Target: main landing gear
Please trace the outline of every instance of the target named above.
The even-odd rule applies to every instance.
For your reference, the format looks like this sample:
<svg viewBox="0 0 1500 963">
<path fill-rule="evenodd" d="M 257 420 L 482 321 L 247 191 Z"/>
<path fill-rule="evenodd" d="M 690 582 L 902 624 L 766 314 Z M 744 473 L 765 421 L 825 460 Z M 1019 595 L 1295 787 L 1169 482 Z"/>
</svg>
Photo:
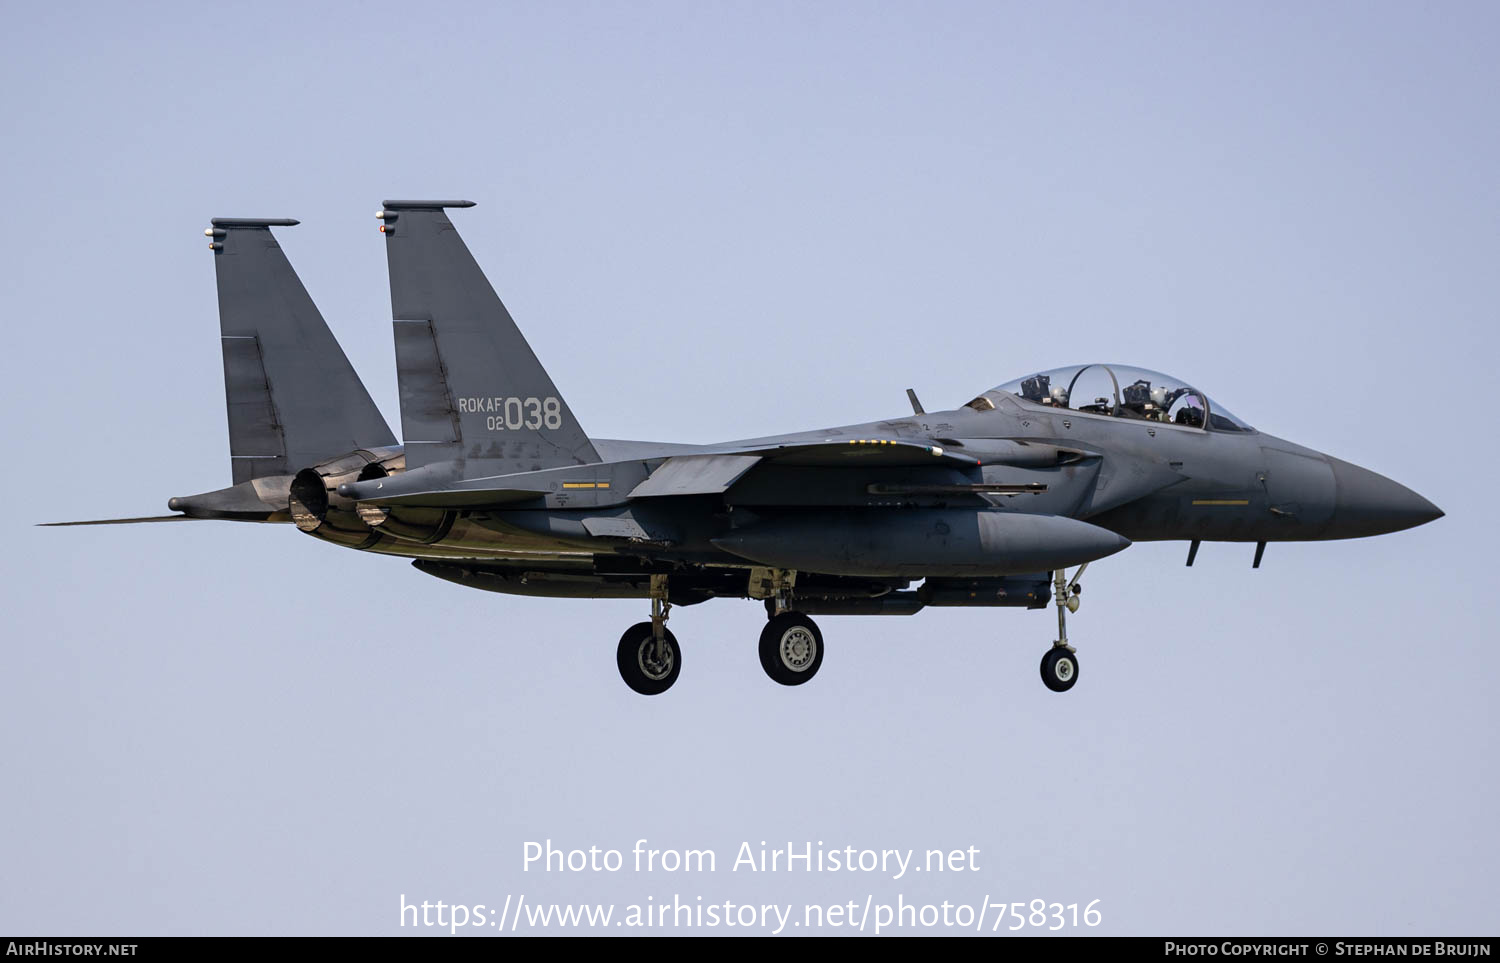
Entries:
<svg viewBox="0 0 1500 963">
<path fill-rule="evenodd" d="M 798 612 L 784 611 L 771 616 L 760 636 L 759 655 L 762 667 L 770 678 L 781 685 L 792 686 L 804 684 L 817 673 L 823 658 L 823 642 L 820 630 L 811 618 Z"/>
<path fill-rule="evenodd" d="M 634 624 L 622 635 L 617 650 L 617 665 L 622 678 L 631 689 L 646 696 L 664 692 L 676 682 L 681 668 L 681 649 L 675 637 L 665 626 L 671 606 L 667 598 L 667 576 L 651 575 L 652 614 L 650 621 Z"/>
<path fill-rule="evenodd" d="M 1069 581 L 1063 569 L 1054 571 L 1054 601 L 1057 606 L 1059 630 L 1057 639 L 1050 650 L 1044 654 L 1040 666 L 1042 681 L 1053 692 L 1065 692 L 1072 688 L 1078 678 L 1079 666 L 1075 648 L 1067 642 L 1066 617 L 1069 612 L 1076 612 L 1080 604 L 1081 588 L 1079 580 L 1087 566 L 1085 562 Z"/>
<path fill-rule="evenodd" d="M 796 577 L 796 572 L 777 569 L 762 570 L 761 591 L 765 593 L 768 621 L 761 633 L 759 643 L 759 657 L 763 669 L 773 681 L 786 686 L 801 685 L 811 680 L 821 666 L 824 648 L 821 632 L 814 621 L 806 615 L 791 610 L 792 592 Z"/>
<path fill-rule="evenodd" d="M 796 686 L 810 681 L 822 664 L 824 647 L 821 631 L 813 620 L 804 614 L 790 610 L 792 574 L 776 572 L 774 585 L 766 602 L 768 621 L 760 636 L 759 655 L 762 667 L 770 678 L 781 685 Z M 655 695 L 666 691 L 676 682 L 681 668 L 681 650 L 675 637 L 665 626 L 671 607 L 665 575 L 652 575 L 650 587 L 652 614 L 650 621 L 634 624 L 622 635 L 617 650 L 617 664 L 621 677 L 632 690 L 645 695 Z"/>
</svg>

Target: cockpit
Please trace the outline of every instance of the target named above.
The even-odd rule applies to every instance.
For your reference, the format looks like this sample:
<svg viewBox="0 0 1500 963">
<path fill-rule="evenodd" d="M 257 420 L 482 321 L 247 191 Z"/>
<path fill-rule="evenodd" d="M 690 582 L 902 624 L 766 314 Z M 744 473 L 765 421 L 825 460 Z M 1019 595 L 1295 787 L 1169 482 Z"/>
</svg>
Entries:
<svg viewBox="0 0 1500 963">
<path fill-rule="evenodd" d="M 1122 365 L 1089 364 L 1049 370 L 1004 384 L 994 390 L 1011 394 L 1027 403 L 1109 417 L 1150 421 L 1200 429 L 1234 432 L 1253 431 L 1250 427 L 1195 388 L 1178 379 L 1153 371 Z M 989 397 L 982 395 L 969 403 L 968 407 L 983 410 L 995 406 Z"/>
</svg>

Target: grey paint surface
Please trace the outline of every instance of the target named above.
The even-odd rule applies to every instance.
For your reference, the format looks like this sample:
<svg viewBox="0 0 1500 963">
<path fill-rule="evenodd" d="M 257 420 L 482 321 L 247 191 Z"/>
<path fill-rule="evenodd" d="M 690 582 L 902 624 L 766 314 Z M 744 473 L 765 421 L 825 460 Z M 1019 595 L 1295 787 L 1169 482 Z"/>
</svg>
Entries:
<svg viewBox="0 0 1500 963">
<path fill-rule="evenodd" d="M 9 773 L 0 918 L 12 931 L 393 932 L 397 893 L 477 903 L 522 890 L 536 900 L 855 898 L 1103 897 L 1107 932 L 1493 932 L 1495 655 L 1489 496 L 1469 478 L 1494 476 L 1494 453 L 1472 438 L 1492 404 L 1495 125 L 1482 123 L 1495 82 L 1488 8 L 1234 11 L 955 9 L 950 21 L 907 12 L 756 7 L 709 17 L 663 6 L 589 19 L 542 11 L 255 12 L 184 8 L 143 33 L 136 11 L 18 9 L 2 89 L 14 147 L 0 162 L 21 191 L 4 237 L 15 362 L 3 388 L 23 463 L 69 465 L 37 496 L 31 471 L 6 475 L 8 501 L 38 503 L 10 528 L 2 748 Z M 861 419 L 903 409 L 907 384 L 938 410 L 1016 374 L 1081 357 L 1125 358 L 1190 377 L 1261 427 L 1414 484 L 1450 513 L 1446 522 L 1367 542 L 1274 546 L 1252 574 L 1248 547 L 1206 545 L 1189 571 L 1179 543 L 1141 544 L 1093 569 L 1073 631 L 1090 660 L 1087 678 L 1060 700 L 1031 677 L 1051 613 L 949 609 L 909 619 L 826 620 L 850 639 L 824 666 L 821 690 L 781 691 L 762 678 L 747 643 L 763 616 L 752 604 L 685 609 L 673 623 L 692 659 L 672 702 L 632 699 L 605 662 L 640 603 L 509 599 L 414 577 L 402 563 L 341 552 L 274 526 L 172 525 L 37 531 L 30 521 L 158 510 L 160 495 L 222 486 L 224 418 L 202 218 L 216 212 L 295 212 L 305 223 L 282 239 L 389 418 L 397 415 L 383 262 L 369 207 L 396 181 L 407 191 L 480 193 L 505 228 L 470 232 L 535 346 L 594 432 L 614 437 L 713 439 Z M 550 837 L 561 845 L 718 847 L 785 838 L 874 846 L 980 846 L 983 871 L 960 879 L 522 874 L 519 842 Z M 119 220 L 130 241 L 90 265 L 89 229 L 149 196 L 153 216 Z M 753 360 L 705 369 L 705 353 L 726 339 L 754 341 Z M 618 327 L 647 337 L 600 352 L 567 349 Z M 1422 486 L 1436 451 L 1468 462 Z M 648 755 L 621 733 L 673 732 Z M 406 68 L 381 59 L 396 34 L 411 48 Z"/>
<path fill-rule="evenodd" d="M 679 456 L 667 459 L 643 482 L 630 491 L 630 498 L 661 497 L 688 494 L 722 494 L 762 459 L 757 455 L 710 455 Z"/>
<path fill-rule="evenodd" d="M 388 200 L 383 203 L 382 232 L 386 239 L 404 438 L 409 444 L 408 465 L 415 470 L 445 460 L 459 464 L 458 477 L 482 477 L 599 461 L 594 448 L 444 212 L 443 206 L 472 206 L 471 201 L 423 202 Z M 503 434 L 486 429 L 497 422 L 514 422 Z"/>
<path fill-rule="evenodd" d="M 264 221 L 218 217 L 213 224 L 214 269 L 217 276 L 220 324 L 234 484 L 269 475 L 287 474 L 355 448 L 395 445 L 395 438 Z M 297 222 L 273 219 L 269 225 L 288 228 Z"/>
</svg>

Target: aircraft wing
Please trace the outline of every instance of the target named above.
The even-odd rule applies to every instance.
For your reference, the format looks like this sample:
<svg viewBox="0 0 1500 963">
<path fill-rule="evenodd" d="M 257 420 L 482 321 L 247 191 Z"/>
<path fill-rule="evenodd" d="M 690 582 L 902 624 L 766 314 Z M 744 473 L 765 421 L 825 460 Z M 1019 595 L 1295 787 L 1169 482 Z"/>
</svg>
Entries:
<svg viewBox="0 0 1500 963">
<path fill-rule="evenodd" d="M 848 467 L 867 466 L 890 467 L 973 467 L 981 464 L 977 458 L 924 441 L 905 439 L 870 437 L 844 440 L 826 439 L 782 442 L 742 450 L 742 454 L 753 454 L 765 460 L 792 466 L 823 467 Z"/>
<path fill-rule="evenodd" d="M 764 462 L 803 467 L 976 467 L 980 459 L 928 443 L 901 439 L 870 437 L 844 440 L 783 441 L 703 450 L 666 457 L 641 481 L 632 480 L 630 489 L 621 489 L 619 476 L 614 481 L 615 490 L 626 490 L 631 498 L 723 493 L 755 465 Z M 391 478 L 346 484 L 339 491 L 346 496 L 378 505 L 481 509 L 527 501 L 561 489 L 584 487 L 596 492 L 611 485 L 597 479 L 611 474 L 613 468 L 631 466 L 639 479 L 642 461 L 633 461 L 550 469 L 454 482 L 423 475 L 421 469 Z"/>
<path fill-rule="evenodd" d="M 948 452 L 939 446 L 898 439 L 868 438 L 836 441 L 788 442 L 731 452 L 723 451 L 671 456 L 628 494 L 632 498 L 724 493 L 755 465 L 765 462 L 798 467 L 970 467 L 979 464 L 973 457 Z"/>
</svg>

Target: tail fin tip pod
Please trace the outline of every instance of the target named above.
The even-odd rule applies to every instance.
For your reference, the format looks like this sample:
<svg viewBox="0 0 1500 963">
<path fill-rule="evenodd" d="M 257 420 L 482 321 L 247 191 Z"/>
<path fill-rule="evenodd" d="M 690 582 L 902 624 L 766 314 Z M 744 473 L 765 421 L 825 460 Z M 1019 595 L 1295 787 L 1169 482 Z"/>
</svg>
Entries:
<svg viewBox="0 0 1500 963">
<path fill-rule="evenodd" d="M 408 471 L 430 466 L 459 478 L 475 478 L 599 462 L 597 452 L 444 211 L 449 208 L 472 208 L 474 202 L 459 200 L 386 200 L 378 214 L 386 241 L 402 420 Z"/>
<path fill-rule="evenodd" d="M 350 450 L 396 444 L 393 434 L 270 230 L 299 224 L 291 218 L 214 218 L 206 231 L 215 260 L 233 478 L 235 484 L 273 475 L 289 475 L 309 465 Z"/>
<path fill-rule="evenodd" d="M 388 200 L 382 202 L 383 207 L 390 210 L 417 209 L 471 208 L 476 206 L 476 202 L 465 200 Z"/>
</svg>

